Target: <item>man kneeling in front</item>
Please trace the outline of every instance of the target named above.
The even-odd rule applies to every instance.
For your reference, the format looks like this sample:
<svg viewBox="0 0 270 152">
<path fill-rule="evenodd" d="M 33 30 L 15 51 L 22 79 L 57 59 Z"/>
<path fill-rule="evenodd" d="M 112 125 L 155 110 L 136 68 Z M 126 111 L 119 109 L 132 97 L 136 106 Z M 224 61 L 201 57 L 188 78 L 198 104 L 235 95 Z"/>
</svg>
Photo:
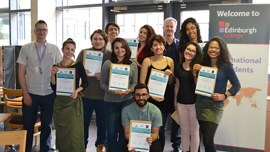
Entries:
<svg viewBox="0 0 270 152">
<path fill-rule="evenodd" d="M 139 84 L 135 86 L 134 90 L 133 95 L 135 102 L 125 107 L 122 111 L 122 124 L 124 128 L 125 141 L 123 146 L 122 151 L 127 152 L 128 150 L 128 144 L 130 132 L 130 120 L 151 121 L 151 132 L 150 136 L 145 139 L 150 146 L 150 152 L 161 152 L 161 147 L 159 141 L 157 140 L 160 126 L 162 126 L 162 118 L 160 110 L 153 104 L 148 102 L 149 96 L 150 98 L 148 87 L 144 84 Z M 135 152 L 136 150 L 131 148 L 130 152 Z"/>
</svg>

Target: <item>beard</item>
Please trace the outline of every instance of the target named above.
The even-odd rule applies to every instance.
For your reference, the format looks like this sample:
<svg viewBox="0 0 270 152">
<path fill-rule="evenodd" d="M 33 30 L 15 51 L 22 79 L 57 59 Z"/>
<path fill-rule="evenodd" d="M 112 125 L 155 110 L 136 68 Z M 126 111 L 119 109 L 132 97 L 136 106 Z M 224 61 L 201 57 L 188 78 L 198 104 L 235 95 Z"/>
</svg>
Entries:
<svg viewBox="0 0 270 152">
<path fill-rule="evenodd" d="M 144 107 L 147 103 L 147 100 L 136 100 L 136 104 L 140 107 Z M 140 101 L 145 101 L 143 103 Z"/>
</svg>

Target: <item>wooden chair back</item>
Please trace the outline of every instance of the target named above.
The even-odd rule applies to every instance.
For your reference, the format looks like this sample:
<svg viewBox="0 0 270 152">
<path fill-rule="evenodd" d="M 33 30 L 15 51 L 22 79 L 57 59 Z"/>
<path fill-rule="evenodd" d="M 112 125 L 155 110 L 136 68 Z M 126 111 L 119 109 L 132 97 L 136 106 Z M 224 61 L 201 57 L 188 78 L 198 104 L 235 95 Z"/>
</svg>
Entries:
<svg viewBox="0 0 270 152">
<path fill-rule="evenodd" d="M 10 113 L 12 115 L 22 116 L 22 113 L 15 112 L 10 109 L 22 109 L 22 90 L 20 89 L 11 89 L 3 88 L 4 102 L 5 100 L 6 104 L 7 113 Z"/>
<path fill-rule="evenodd" d="M 23 130 L 19 131 L 4 131 L 0 132 L 0 145 L 19 145 L 19 152 L 25 152 L 26 140 L 27 131 L 26 130 Z"/>
<path fill-rule="evenodd" d="M 7 113 L 10 113 L 11 115 L 7 122 L 7 129 L 10 131 L 14 128 L 22 130 L 23 128 L 23 122 L 22 113 L 18 111 L 20 110 L 18 109 L 22 109 L 22 89 L 11 89 L 3 88 L 4 102 L 5 100 Z M 37 129 L 41 126 L 41 122 L 39 121 L 35 123 L 34 130 L 35 142 L 35 146 L 37 146 L 38 142 L 38 136 L 41 132 Z M 7 145 L 5 148 L 5 151 L 7 151 Z"/>
</svg>

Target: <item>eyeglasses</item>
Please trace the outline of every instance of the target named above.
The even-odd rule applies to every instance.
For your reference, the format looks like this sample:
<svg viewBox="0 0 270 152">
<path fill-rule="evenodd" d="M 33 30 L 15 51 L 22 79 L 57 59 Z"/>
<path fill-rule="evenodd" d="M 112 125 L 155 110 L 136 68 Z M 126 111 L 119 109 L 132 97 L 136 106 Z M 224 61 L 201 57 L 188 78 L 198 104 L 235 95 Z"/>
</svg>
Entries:
<svg viewBox="0 0 270 152">
<path fill-rule="evenodd" d="M 220 50 L 220 48 L 216 46 L 209 46 L 210 49 Z"/>
<path fill-rule="evenodd" d="M 196 26 L 191 26 L 191 28 L 186 28 L 186 31 L 188 31 L 196 29 Z"/>
<path fill-rule="evenodd" d="M 191 50 L 190 48 L 186 48 L 186 49 L 188 52 L 196 54 L 196 50 Z"/>
<path fill-rule="evenodd" d="M 34 29 L 38 32 L 47 32 L 47 29 Z"/>
<path fill-rule="evenodd" d="M 143 93 L 143 94 L 135 93 L 134 95 L 137 97 L 145 97 L 149 94 Z"/>
</svg>

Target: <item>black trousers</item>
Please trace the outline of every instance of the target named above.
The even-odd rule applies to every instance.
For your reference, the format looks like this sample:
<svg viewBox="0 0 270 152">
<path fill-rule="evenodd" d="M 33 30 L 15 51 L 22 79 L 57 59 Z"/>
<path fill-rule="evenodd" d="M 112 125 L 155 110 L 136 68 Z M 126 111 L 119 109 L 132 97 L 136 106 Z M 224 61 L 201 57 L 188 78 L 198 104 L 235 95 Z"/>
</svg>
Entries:
<svg viewBox="0 0 270 152">
<path fill-rule="evenodd" d="M 214 143 L 214 138 L 218 125 L 218 124 L 212 122 L 204 121 L 198 121 L 199 123 L 202 136 L 203 139 L 203 143 L 205 147 L 205 152 L 216 152 L 216 147 Z"/>
</svg>

